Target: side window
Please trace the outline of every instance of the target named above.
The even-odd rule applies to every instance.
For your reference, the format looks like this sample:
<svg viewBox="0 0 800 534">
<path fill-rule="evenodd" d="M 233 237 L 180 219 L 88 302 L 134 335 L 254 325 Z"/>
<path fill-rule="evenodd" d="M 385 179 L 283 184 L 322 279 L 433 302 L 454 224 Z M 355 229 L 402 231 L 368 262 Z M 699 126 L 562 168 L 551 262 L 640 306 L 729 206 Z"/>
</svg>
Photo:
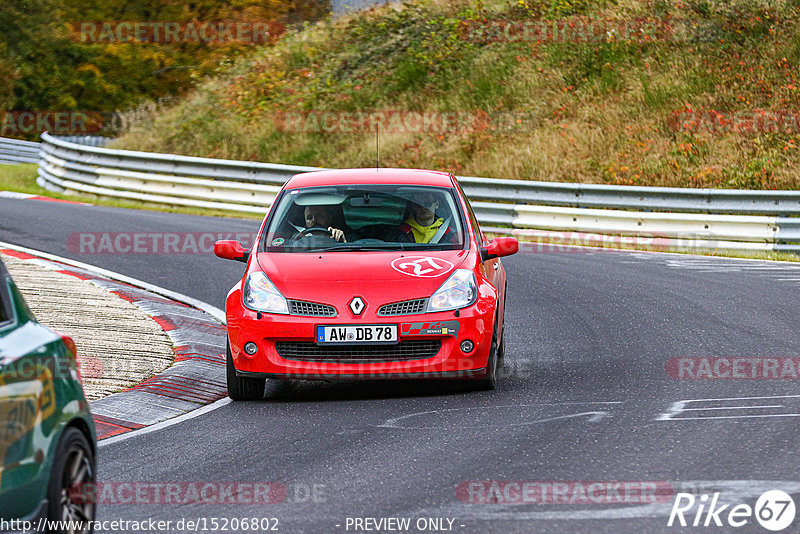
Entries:
<svg viewBox="0 0 800 534">
<path fill-rule="evenodd" d="M 11 319 L 11 312 L 12 306 L 8 289 L 6 277 L 0 271 L 0 324 Z"/>
<path fill-rule="evenodd" d="M 484 242 L 484 237 L 481 230 L 480 226 L 474 213 L 468 198 L 459 184 L 457 184 L 460 192 L 466 202 L 468 214 L 475 232 L 476 239 L 479 246 L 483 246 Z"/>
</svg>

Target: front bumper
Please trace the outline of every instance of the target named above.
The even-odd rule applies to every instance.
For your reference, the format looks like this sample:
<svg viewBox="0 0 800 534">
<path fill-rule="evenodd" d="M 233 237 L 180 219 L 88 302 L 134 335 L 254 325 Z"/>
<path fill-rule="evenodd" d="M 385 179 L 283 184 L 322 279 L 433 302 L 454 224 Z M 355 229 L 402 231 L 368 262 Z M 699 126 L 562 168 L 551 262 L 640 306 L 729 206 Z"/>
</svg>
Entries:
<svg viewBox="0 0 800 534">
<path fill-rule="evenodd" d="M 481 298 L 472 306 L 459 310 L 457 317 L 454 311 L 387 317 L 365 314 L 361 318 L 345 317 L 315 317 L 264 313 L 259 320 L 258 314 L 242 305 L 240 290 L 236 289 L 229 294 L 226 309 L 229 342 L 234 365 L 238 376 L 292 379 L 310 379 L 469 378 L 479 377 L 486 368 L 492 341 L 495 307 L 495 299 Z M 398 360 L 381 354 L 381 348 L 375 348 L 365 361 L 357 363 L 341 363 L 326 356 L 324 361 L 303 361 L 281 357 L 275 343 L 292 343 L 303 346 L 313 356 L 316 347 L 315 342 L 316 325 L 351 325 L 355 323 L 367 325 L 384 324 L 397 324 L 400 344 L 416 341 L 441 341 L 441 346 L 431 357 Z M 241 350 L 246 342 L 256 343 L 257 351 L 251 356 Z M 465 354 L 460 346 L 465 339 L 474 342 L 474 349 Z"/>
</svg>

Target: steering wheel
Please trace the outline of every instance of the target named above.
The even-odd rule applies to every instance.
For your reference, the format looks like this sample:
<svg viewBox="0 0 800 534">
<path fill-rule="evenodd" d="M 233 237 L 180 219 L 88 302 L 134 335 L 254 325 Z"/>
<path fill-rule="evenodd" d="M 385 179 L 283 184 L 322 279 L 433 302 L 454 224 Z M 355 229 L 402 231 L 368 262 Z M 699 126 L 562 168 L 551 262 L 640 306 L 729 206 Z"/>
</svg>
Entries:
<svg viewBox="0 0 800 534">
<path fill-rule="evenodd" d="M 293 237 L 290 242 L 295 242 L 303 238 L 317 236 L 330 237 L 332 240 L 331 233 L 327 228 L 319 227 L 311 227 L 303 230 Z"/>
</svg>

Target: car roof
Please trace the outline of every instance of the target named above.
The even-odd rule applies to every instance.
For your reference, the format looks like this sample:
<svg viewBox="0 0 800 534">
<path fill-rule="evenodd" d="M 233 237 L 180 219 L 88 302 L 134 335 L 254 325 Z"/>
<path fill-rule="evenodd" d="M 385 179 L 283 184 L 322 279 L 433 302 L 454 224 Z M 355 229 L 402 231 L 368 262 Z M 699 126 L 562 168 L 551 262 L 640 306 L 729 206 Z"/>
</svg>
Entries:
<svg viewBox="0 0 800 534">
<path fill-rule="evenodd" d="M 360 169 L 344 169 L 308 172 L 292 176 L 283 187 L 288 188 L 294 188 L 331 185 L 368 184 L 396 184 L 423 185 L 445 187 L 452 187 L 452 182 L 450 174 L 446 172 L 414 169 L 374 168 L 364 168 Z"/>
</svg>

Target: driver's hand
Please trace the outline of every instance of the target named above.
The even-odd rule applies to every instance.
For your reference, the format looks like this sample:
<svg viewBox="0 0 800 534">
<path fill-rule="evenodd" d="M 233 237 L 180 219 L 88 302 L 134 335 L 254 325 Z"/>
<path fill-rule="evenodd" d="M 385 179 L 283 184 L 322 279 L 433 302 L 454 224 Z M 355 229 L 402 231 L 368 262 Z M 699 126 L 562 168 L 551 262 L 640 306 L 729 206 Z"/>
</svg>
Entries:
<svg viewBox="0 0 800 534">
<path fill-rule="evenodd" d="M 342 230 L 331 227 L 329 227 L 328 230 L 330 232 L 333 239 L 339 242 L 346 242 L 345 235 L 344 237 L 344 233 Z"/>
</svg>

